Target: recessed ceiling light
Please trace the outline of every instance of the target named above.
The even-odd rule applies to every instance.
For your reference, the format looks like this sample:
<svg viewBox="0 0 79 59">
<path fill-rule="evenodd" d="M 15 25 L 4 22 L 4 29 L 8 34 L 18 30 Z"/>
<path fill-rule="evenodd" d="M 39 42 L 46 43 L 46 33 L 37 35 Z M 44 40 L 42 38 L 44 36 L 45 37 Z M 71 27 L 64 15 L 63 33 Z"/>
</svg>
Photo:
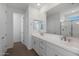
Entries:
<svg viewBox="0 0 79 59">
<path fill-rule="evenodd" d="M 37 6 L 40 6 L 40 3 L 37 3 Z"/>
</svg>

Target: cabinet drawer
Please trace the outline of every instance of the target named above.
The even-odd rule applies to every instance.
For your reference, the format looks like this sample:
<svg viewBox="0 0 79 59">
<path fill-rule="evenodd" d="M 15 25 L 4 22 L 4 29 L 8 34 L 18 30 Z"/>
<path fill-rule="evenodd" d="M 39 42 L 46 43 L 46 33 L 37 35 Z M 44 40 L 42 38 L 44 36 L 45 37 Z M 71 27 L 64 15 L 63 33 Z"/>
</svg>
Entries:
<svg viewBox="0 0 79 59">
<path fill-rule="evenodd" d="M 46 49 L 46 42 L 42 40 L 40 40 L 40 44 L 39 45 L 40 49 Z"/>
</svg>

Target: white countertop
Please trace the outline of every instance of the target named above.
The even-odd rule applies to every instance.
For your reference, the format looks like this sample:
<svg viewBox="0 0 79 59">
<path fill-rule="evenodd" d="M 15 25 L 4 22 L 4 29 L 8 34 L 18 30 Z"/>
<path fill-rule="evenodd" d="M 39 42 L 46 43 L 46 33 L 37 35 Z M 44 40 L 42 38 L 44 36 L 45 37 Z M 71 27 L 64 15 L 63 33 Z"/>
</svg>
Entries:
<svg viewBox="0 0 79 59">
<path fill-rule="evenodd" d="M 52 43 L 58 46 L 70 51 L 74 53 L 79 54 L 79 43 L 78 42 L 79 40 L 77 39 L 74 40 L 74 38 L 72 38 L 71 42 L 66 42 L 61 40 L 62 35 L 61 37 L 61 35 L 50 34 L 46 33 L 45 32 L 43 36 L 38 33 L 33 33 L 32 35 L 39 38 L 51 43 Z"/>
</svg>

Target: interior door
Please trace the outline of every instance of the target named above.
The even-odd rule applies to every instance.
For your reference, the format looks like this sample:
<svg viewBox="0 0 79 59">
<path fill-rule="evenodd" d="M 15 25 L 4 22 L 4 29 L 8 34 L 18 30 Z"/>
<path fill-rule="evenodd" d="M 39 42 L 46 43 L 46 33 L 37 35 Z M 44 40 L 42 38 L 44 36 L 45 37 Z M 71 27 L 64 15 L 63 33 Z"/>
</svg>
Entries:
<svg viewBox="0 0 79 59">
<path fill-rule="evenodd" d="M 14 42 L 21 42 L 21 40 L 22 38 L 21 38 L 22 35 L 21 35 L 23 32 L 22 32 L 23 28 L 22 28 L 23 26 L 21 27 L 21 24 L 23 24 L 22 22 L 24 22 L 22 20 L 23 15 L 18 13 L 13 13 L 13 30 L 14 32 L 13 33 L 14 33 Z M 21 29 L 22 28 L 22 29 Z"/>
</svg>

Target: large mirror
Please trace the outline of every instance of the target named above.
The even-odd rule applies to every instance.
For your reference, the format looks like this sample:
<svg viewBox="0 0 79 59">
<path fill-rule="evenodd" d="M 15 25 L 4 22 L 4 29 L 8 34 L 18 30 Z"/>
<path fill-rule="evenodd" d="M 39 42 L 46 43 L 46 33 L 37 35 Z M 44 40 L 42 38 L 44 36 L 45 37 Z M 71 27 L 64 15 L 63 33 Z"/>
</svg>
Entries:
<svg viewBox="0 0 79 59">
<path fill-rule="evenodd" d="M 47 16 L 47 33 L 53 34 L 66 36 L 71 37 L 79 37 L 79 4 L 74 4 L 68 3 L 70 4 L 62 4 L 59 6 L 55 7 L 55 8 L 48 11 Z"/>
<path fill-rule="evenodd" d="M 79 37 L 79 11 L 74 11 L 76 12 L 71 13 L 73 12 L 63 15 L 63 17 L 62 15 L 63 19 L 59 21 L 61 21 L 61 35 L 69 36 L 74 37 Z"/>
</svg>

